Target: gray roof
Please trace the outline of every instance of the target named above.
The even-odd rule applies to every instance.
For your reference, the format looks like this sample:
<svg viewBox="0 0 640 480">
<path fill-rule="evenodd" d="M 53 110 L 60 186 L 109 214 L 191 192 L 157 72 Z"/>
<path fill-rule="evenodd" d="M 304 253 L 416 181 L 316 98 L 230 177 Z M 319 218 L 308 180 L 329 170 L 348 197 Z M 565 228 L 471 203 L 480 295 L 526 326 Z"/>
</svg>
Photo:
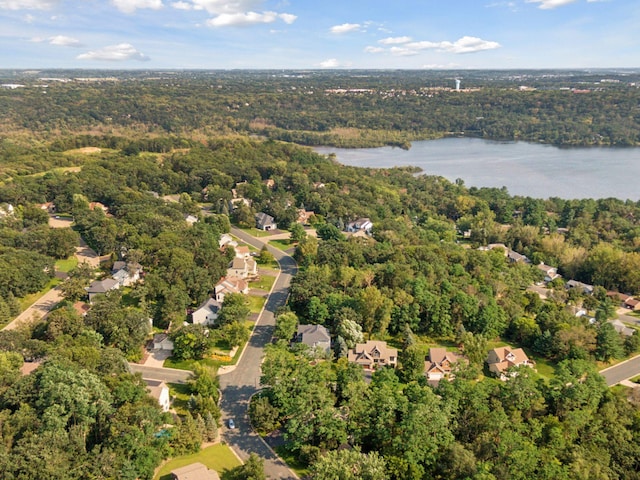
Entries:
<svg viewBox="0 0 640 480">
<path fill-rule="evenodd" d="M 313 346 L 319 343 L 331 342 L 331 337 L 327 329 L 321 325 L 299 325 L 297 333 L 297 341 L 310 346 Z"/>
<path fill-rule="evenodd" d="M 274 217 L 271 216 L 263 212 L 258 212 L 255 216 L 257 222 L 259 226 L 271 225 L 274 224 Z"/>
<path fill-rule="evenodd" d="M 119 284 L 118 281 L 112 278 L 107 278 L 99 281 L 97 280 L 91 283 L 87 290 L 89 294 L 90 293 L 105 293 L 118 287 Z"/>
</svg>

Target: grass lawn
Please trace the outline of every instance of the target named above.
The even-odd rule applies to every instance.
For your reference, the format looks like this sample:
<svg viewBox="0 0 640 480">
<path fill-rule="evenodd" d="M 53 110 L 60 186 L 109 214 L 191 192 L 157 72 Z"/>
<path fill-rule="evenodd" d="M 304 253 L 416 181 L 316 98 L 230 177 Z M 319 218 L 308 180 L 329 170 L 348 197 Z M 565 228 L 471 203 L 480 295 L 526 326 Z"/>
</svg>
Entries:
<svg viewBox="0 0 640 480">
<path fill-rule="evenodd" d="M 531 354 L 527 355 L 536 362 L 535 369 L 539 375 L 547 381 L 554 377 L 555 373 L 555 366 L 550 360 Z"/>
<path fill-rule="evenodd" d="M 67 273 L 74 269 L 78 263 L 78 259 L 73 255 L 66 259 L 56 260 L 55 267 L 56 271 Z"/>
<path fill-rule="evenodd" d="M 271 232 L 261 230 L 254 227 L 250 228 L 246 228 L 238 227 L 239 229 L 252 236 L 258 238 L 271 236 Z"/>
<path fill-rule="evenodd" d="M 169 386 L 170 396 L 174 398 L 172 406 L 178 414 L 183 415 L 188 411 L 188 403 L 191 395 L 189 386 L 184 384 L 170 383 L 167 385 Z"/>
<path fill-rule="evenodd" d="M 171 471 L 184 466 L 197 462 L 204 464 L 210 469 L 215 470 L 224 478 L 224 473 L 242 464 L 240 462 L 227 445 L 217 444 L 206 448 L 197 453 L 179 457 L 170 460 L 160 468 L 153 480 L 172 480 Z"/>
<path fill-rule="evenodd" d="M 293 242 L 289 239 L 284 239 L 286 240 L 271 240 L 270 239 L 269 244 L 283 251 L 286 251 L 296 246 L 296 242 Z"/>
<path fill-rule="evenodd" d="M 301 478 L 307 477 L 310 473 L 309 469 L 298 461 L 292 453 L 287 449 L 286 445 L 282 445 L 275 448 L 276 452 L 280 457 L 287 465 L 292 470 Z"/>
<path fill-rule="evenodd" d="M 262 275 L 259 280 L 250 282 L 249 284 L 250 288 L 262 289 L 263 290 L 270 291 L 275 281 L 276 277 L 268 275 Z"/>
<path fill-rule="evenodd" d="M 246 298 L 247 298 L 248 305 L 251 313 L 259 313 L 264 305 L 266 301 L 266 298 L 257 296 L 248 295 Z"/>
</svg>

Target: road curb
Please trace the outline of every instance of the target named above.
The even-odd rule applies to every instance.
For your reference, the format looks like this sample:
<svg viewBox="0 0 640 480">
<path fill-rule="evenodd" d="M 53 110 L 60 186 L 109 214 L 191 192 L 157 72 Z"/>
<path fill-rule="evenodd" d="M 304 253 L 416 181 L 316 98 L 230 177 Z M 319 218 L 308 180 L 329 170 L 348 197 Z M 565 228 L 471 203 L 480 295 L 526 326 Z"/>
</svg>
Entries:
<svg viewBox="0 0 640 480">
<path fill-rule="evenodd" d="M 616 368 L 627 363 L 632 361 L 640 357 L 640 354 L 639 354 L 624 361 L 611 366 L 601 370 L 598 372 L 602 374 L 602 373 L 614 368 Z"/>
</svg>

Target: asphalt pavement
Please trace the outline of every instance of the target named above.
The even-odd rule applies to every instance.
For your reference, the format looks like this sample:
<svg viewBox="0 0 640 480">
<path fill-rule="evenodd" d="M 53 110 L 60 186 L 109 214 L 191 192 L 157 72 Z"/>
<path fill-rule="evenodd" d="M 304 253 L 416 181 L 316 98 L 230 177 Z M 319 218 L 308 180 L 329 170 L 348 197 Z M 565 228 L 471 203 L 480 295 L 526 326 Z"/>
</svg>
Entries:
<svg viewBox="0 0 640 480">
<path fill-rule="evenodd" d="M 257 321 L 252 335 L 235 369 L 219 375 L 220 386 L 222 393 L 221 408 L 224 425 L 223 430 L 224 438 L 242 460 L 246 460 L 251 453 L 255 453 L 264 459 L 265 472 L 271 479 L 297 479 L 296 475 L 284 464 L 252 429 L 249 422 L 248 409 L 250 398 L 260 390 L 261 365 L 264 354 L 264 348 L 271 340 L 275 324 L 274 312 L 286 303 L 290 281 L 297 271 L 296 262 L 288 254 L 269 246 L 269 250 L 279 262 L 281 271 L 274 284 L 264 309 Z M 231 233 L 245 242 L 260 249 L 265 243 L 233 227 Z M 229 418 L 233 418 L 235 425 L 234 429 L 227 428 Z"/>
<path fill-rule="evenodd" d="M 163 381 L 169 383 L 185 383 L 192 375 L 192 371 L 160 367 L 152 367 L 133 363 L 129 363 L 130 370 L 134 373 L 141 373 L 144 378 L 150 378 Z"/>
<path fill-rule="evenodd" d="M 601 375 L 604 376 L 608 386 L 612 386 L 636 376 L 640 375 L 640 355 L 616 365 L 600 371 Z"/>
</svg>

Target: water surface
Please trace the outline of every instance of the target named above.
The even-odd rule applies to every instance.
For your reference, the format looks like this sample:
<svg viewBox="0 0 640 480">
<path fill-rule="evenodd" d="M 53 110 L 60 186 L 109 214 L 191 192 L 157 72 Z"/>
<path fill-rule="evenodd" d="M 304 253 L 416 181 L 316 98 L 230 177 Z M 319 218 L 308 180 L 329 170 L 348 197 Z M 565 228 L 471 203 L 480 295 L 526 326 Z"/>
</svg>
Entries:
<svg viewBox="0 0 640 480">
<path fill-rule="evenodd" d="M 468 138 L 447 138 L 438 140 L 414 142 L 408 151 L 393 147 L 361 149 L 342 149 L 330 147 L 315 148 L 318 153 L 335 153 L 338 161 L 344 165 L 369 167 L 419 166 L 425 174 L 442 176 L 452 181 L 461 177 L 467 186 L 507 187 L 511 194 L 544 198 L 550 197 L 573 198 L 604 198 L 613 197 L 638 201 L 640 197 L 640 148 L 559 148 L 554 146 L 519 142 L 499 142 Z"/>
</svg>

